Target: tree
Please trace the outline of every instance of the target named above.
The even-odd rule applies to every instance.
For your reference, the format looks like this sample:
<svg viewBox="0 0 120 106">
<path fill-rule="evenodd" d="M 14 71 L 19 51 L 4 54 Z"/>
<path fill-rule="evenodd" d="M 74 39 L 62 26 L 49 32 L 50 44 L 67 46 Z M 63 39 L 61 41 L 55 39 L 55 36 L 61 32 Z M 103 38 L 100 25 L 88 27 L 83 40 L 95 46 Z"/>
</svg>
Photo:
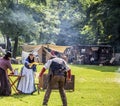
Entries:
<svg viewBox="0 0 120 106">
<path fill-rule="evenodd" d="M 90 26 L 90 30 L 85 32 L 95 32 L 93 33 L 96 39 L 95 40 L 96 44 L 99 40 L 99 43 L 104 44 L 112 44 L 110 45 L 117 47 L 115 46 L 120 45 L 120 41 L 119 43 L 120 37 L 120 30 L 119 32 L 120 26 L 120 9 L 119 4 L 120 6 L 120 1 L 116 0 L 100 0 L 96 2 L 95 1 L 95 0 L 92 1 L 94 2 L 89 2 L 89 4 L 88 8 L 86 8 L 87 15 L 86 24 L 89 28 Z M 86 0 L 87 3 L 88 0 Z M 90 36 L 92 35 L 87 35 Z"/>
<path fill-rule="evenodd" d="M 58 8 L 57 9 L 59 12 L 60 26 L 59 24 L 60 32 L 57 37 L 58 37 L 57 40 L 56 44 L 61 45 L 75 45 L 80 43 L 80 36 L 81 36 L 79 31 L 80 31 L 83 26 L 82 22 L 83 24 L 85 17 L 85 16 L 84 12 L 81 7 L 81 3 L 78 2 L 78 0 L 59 0 L 58 6 L 57 6 Z"/>
<path fill-rule="evenodd" d="M 13 53 L 13 57 L 16 57 L 16 53 L 18 45 L 19 37 L 19 36 L 23 36 L 24 35 L 28 36 L 28 38 L 36 38 L 39 34 L 39 26 L 34 20 L 31 14 L 28 13 L 28 10 L 27 12 L 24 10 L 19 7 L 21 6 L 15 5 L 14 4 L 14 9 L 12 6 L 12 9 L 8 9 L 7 11 L 3 12 L 0 18 L 1 20 L 0 26 L 1 32 L 4 33 L 2 34 L 7 36 L 5 37 L 9 36 L 14 42 L 15 40 L 14 44 Z"/>
</svg>

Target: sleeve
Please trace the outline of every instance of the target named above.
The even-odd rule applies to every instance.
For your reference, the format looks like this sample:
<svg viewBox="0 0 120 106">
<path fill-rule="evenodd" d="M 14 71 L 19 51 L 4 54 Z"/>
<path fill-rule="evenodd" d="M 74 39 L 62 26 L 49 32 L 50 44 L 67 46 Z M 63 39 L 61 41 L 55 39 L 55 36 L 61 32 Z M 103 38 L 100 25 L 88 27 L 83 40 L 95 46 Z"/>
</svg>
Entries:
<svg viewBox="0 0 120 106">
<path fill-rule="evenodd" d="M 46 64 L 45 62 L 45 64 L 41 71 L 39 75 L 40 78 L 48 68 L 49 69 L 52 62 L 52 60 L 48 60 Z"/>
<path fill-rule="evenodd" d="M 43 77 L 42 76 L 46 70 L 44 67 L 43 67 L 40 73 L 39 72 L 39 77 Z"/>
<path fill-rule="evenodd" d="M 26 68 L 30 68 L 29 66 L 30 62 L 29 64 L 28 59 L 26 59 L 24 64 Z"/>
<path fill-rule="evenodd" d="M 45 62 L 44 68 L 46 69 L 49 69 L 52 62 L 52 60 L 48 60 L 46 64 Z"/>
<path fill-rule="evenodd" d="M 71 79 L 71 68 L 70 70 L 69 66 L 65 60 L 64 62 L 66 67 L 66 71 L 68 74 L 67 75 L 68 79 Z"/>
<path fill-rule="evenodd" d="M 10 70 L 11 72 L 13 70 L 10 59 L 8 62 L 8 67 Z"/>
<path fill-rule="evenodd" d="M 69 66 L 66 61 L 64 61 L 65 65 L 66 71 L 69 71 L 70 70 Z"/>
<path fill-rule="evenodd" d="M 36 65 L 34 65 L 30 68 L 32 68 L 34 72 L 38 71 L 36 69 Z"/>
<path fill-rule="evenodd" d="M 68 78 L 71 79 L 71 70 L 69 68 L 68 73 Z"/>
</svg>

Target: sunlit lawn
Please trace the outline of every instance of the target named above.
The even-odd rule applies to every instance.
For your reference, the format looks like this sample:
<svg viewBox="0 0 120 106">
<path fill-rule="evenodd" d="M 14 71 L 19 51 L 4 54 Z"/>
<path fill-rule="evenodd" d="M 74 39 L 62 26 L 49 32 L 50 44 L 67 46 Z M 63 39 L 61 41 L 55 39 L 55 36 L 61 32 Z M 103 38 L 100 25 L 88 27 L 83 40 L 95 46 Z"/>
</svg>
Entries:
<svg viewBox="0 0 120 106">
<path fill-rule="evenodd" d="M 118 72 L 118 68 L 120 67 L 114 66 L 97 66 L 79 65 L 71 65 L 72 73 L 74 76 L 75 74 L 75 91 L 66 91 L 68 103 L 68 106 L 120 106 L 120 73 Z M 33 95 L 14 95 L 14 91 L 13 94 L 11 96 L 7 97 L 0 97 L 0 106 L 42 106 L 42 102 L 45 92 L 46 91 L 40 91 L 40 93 L 39 95 L 36 91 Z M 54 90 L 51 94 L 49 102 L 48 101 L 48 106 L 62 106 L 62 104 L 59 93 L 58 91 Z M 21 66 L 22 65 L 13 65 L 15 69 L 15 67 L 19 67 L 19 71 Z M 40 70 L 42 66 L 42 65 L 37 67 L 38 68 L 38 72 L 37 70 L 38 74 Z M 37 77 L 36 80 L 37 82 Z M 120 72 L 120 69 L 119 70 Z"/>
</svg>

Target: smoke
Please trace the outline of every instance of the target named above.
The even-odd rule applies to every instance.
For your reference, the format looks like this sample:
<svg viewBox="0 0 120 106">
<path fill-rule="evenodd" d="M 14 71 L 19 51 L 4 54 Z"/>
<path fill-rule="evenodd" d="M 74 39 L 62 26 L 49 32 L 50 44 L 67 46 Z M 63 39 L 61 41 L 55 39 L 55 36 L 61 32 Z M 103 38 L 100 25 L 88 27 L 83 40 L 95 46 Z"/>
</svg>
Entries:
<svg viewBox="0 0 120 106">
<path fill-rule="evenodd" d="M 21 11 L 17 10 L 18 11 L 10 11 L 10 13 L 8 17 L 6 18 L 8 18 L 8 22 L 12 24 L 12 25 L 16 25 L 19 29 L 23 29 L 23 27 L 25 31 L 23 31 L 29 33 L 30 32 L 37 33 L 38 31 L 37 32 L 38 28 L 37 30 L 38 25 L 37 24 L 34 20 L 32 16 L 32 15 L 29 14 L 24 12 L 25 11 Z"/>
<path fill-rule="evenodd" d="M 86 16 L 85 15 L 82 10 L 79 3 L 78 6 L 76 3 L 75 6 L 71 3 L 69 2 L 65 2 L 63 3 L 62 1 L 61 6 L 59 3 L 59 8 L 60 6 L 59 11 L 60 9 L 59 13 L 59 17 L 61 21 L 61 25 L 60 23 L 59 28 L 61 29 L 58 38 L 59 36 L 58 41 L 58 42 L 63 40 L 64 39 L 65 39 L 64 43 L 66 44 L 64 45 L 73 45 L 79 42 L 80 34 L 80 28 L 82 25 L 83 24 L 79 24 L 83 22 Z"/>
<path fill-rule="evenodd" d="M 39 35 L 39 23 L 34 20 L 33 16 L 32 12 L 33 14 L 32 10 L 31 10 L 24 6 L 20 5 L 16 5 L 11 9 L 7 9 L 9 10 L 5 11 L 1 14 L 0 15 L 0 26 L 2 30 L 3 28 L 3 32 L 6 27 L 6 29 L 5 33 L 7 31 L 9 34 L 14 35 L 12 34 L 16 35 L 17 33 L 15 32 L 17 32 L 22 35 L 31 35 L 29 34 L 35 35 Z"/>
</svg>

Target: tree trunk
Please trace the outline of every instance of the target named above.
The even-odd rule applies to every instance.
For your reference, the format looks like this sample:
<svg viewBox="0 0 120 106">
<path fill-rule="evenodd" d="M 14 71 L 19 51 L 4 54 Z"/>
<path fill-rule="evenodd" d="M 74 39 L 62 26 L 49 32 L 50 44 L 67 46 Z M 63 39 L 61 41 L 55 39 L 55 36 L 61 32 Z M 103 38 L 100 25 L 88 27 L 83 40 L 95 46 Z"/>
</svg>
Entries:
<svg viewBox="0 0 120 106">
<path fill-rule="evenodd" d="M 6 35 L 7 45 L 7 51 L 12 51 L 11 48 L 11 43 L 8 35 Z"/>
<path fill-rule="evenodd" d="M 18 41 L 18 36 L 16 36 L 14 40 L 15 41 L 13 51 L 13 58 L 16 58 L 17 53 Z"/>
</svg>

